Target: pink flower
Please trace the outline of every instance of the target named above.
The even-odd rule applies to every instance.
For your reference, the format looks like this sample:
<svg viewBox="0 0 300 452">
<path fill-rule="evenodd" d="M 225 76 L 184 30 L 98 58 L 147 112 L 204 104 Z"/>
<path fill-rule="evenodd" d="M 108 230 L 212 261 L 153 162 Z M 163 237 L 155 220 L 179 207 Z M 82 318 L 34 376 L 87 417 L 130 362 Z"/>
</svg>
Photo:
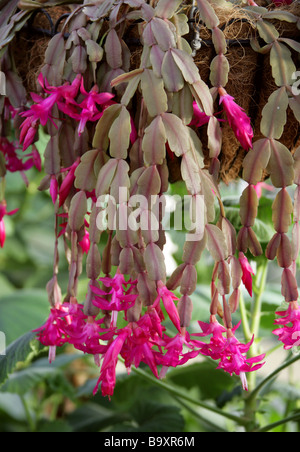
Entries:
<svg viewBox="0 0 300 452">
<path fill-rule="evenodd" d="M 128 338 L 122 350 L 121 355 L 125 360 L 125 365 L 128 370 L 130 370 L 133 364 L 138 368 L 141 362 L 143 362 L 147 364 L 156 378 L 158 378 L 158 374 L 155 353 L 153 353 L 153 348 L 159 341 L 159 337 L 157 333 L 155 325 L 153 325 L 153 316 L 152 318 L 146 313 L 139 321 L 131 324 L 132 334 Z"/>
<path fill-rule="evenodd" d="M 87 316 L 84 315 L 83 310 L 83 305 L 77 303 L 76 298 L 71 298 L 70 303 L 57 303 L 51 310 L 48 319 L 45 324 L 32 331 L 38 333 L 37 338 L 42 344 L 49 347 L 49 361 L 54 362 L 56 347 L 60 347 L 66 343 L 71 343 L 77 346 L 79 341 L 81 348 L 78 346 L 81 351 L 84 344 L 83 339 L 88 335 L 84 334 Z"/>
<path fill-rule="evenodd" d="M 242 147 L 246 150 L 253 147 L 252 143 L 253 135 L 253 130 L 251 126 L 250 119 L 247 115 L 243 109 L 234 102 L 234 98 L 228 94 L 223 88 L 219 88 L 220 100 L 220 104 L 223 104 L 224 109 L 230 126 L 233 130 L 237 139 L 241 143 Z"/>
<path fill-rule="evenodd" d="M 277 315 L 282 317 L 275 320 L 275 325 L 281 325 L 281 327 L 273 331 L 273 332 L 284 345 L 284 349 L 289 350 L 296 346 L 300 346 L 300 307 L 296 301 L 289 304 L 287 311 L 276 312 Z"/>
<path fill-rule="evenodd" d="M 124 276 L 118 271 L 113 278 L 109 277 L 100 278 L 99 280 L 108 288 L 112 289 L 108 292 L 93 286 L 92 291 L 96 296 L 93 302 L 94 305 L 102 310 L 109 311 L 114 311 L 118 312 L 122 311 L 126 311 L 134 305 L 138 295 L 137 293 L 131 293 L 136 283 L 131 281 L 126 282 Z M 128 290 L 125 289 L 128 285 L 130 286 Z M 110 301 L 105 297 L 110 296 Z"/>
<path fill-rule="evenodd" d="M 96 84 L 89 93 L 85 90 L 84 86 L 84 82 L 82 78 L 82 80 L 80 92 L 86 97 L 78 106 L 82 109 L 81 113 L 76 117 L 79 121 L 78 132 L 79 136 L 83 133 L 85 128 L 88 121 L 97 121 L 101 117 L 103 113 L 98 111 L 97 105 L 104 105 L 108 103 L 115 96 L 109 93 L 100 93 Z"/>
<path fill-rule="evenodd" d="M 32 331 L 38 333 L 37 338 L 41 343 L 42 345 L 50 347 L 49 352 L 49 359 L 50 363 L 54 361 L 55 357 L 55 353 L 56 347 L 60 347 L 67 342 L 66 335 L 64 329 L 64 318 L 67 314 L 63 311 L 62 305 L 57 305 L 56 307 L 52 308 L 48 319 L 44 325 Z"/>
<path fill-rule="evenodd" d="M 194 350 L 194 344 L 191 343 L 189 334 L 186 332 L 182 334 L 177 334 L 174 338 L 170 338 L 165 335 L 164 338 L 164 349 L 168 351 L 165 355 L 161 355 L 157 358 L 159 363 L 163 365 L 160 374 L 160 378 L 164 378 L 169 367 L 176 367 L 180 365 L 186 364 L 189 360 L 198 356 L 199 352 L 196 350 Z M 184 353 L 184 347 L 185 347 L 191 351 Z"/>
<path fill-rule="evenodd" d="M 30 154 L 24 154 L 21 156 L 17 155 L 18 147 L 13 143 L 8 141 L 7 137 L 0 137 L 0 151 L 4 155 L 6 168 L 10 172 L 21 172 L 26 171 L 30 169 L 34 166 L 41 172 L 41 159 L 39 153 L 34 145 Z"/>
<path fill-rule="evenodd" d="M 274 187 L 270 185 L 263 182 L 260 182 L 254 186 L 254 188 L 257 194 L 259 200 L 262 196 L 262 189 L 264 189 L 270 191 L 274 191 L 275 189 Z"/>
<path fill-rule="evenodd" d="M 38 130 L 39 124 L 39 118 L 38 118 L 33 115 L 32 115 L 28 117 L 27 117 L 20 127 L 21 131 L 20 136 L 20 144 L 24 143 L 23 144 L 23 151 L 27 150 L 29 146 L 33 143 Z M 24 113 L 19 115 L 24 116 Z"/>
<path fill-rule="evenodd" d="M 125 328 L 119 332 L 117 337 L 109 346 L 104 356 L 103 362 L 101 368 L 100 376 L 94 389 L 94 396 L 98 391 L 101 382 L 102 396 L 112 396 L 113 394 L 116 382 L 116 368 L 118 361 L 119 354 L 120 354 L 126 340 L 131 333 L 131 328 Z"/>
<path fill-rule="evenodd" d="M 71 190 L 74 185 L 75 178 L 75 174 L 76 170 L 79 165 L 80 161 L 79 157 L 73 164 L 71 167 L 64 169 L 61 170 L 62 173 L 67 172 L 68 172 L 67 176 L 64 179 L 59 189 L 59 207 L 63 206 L 63 205 L 69 194 Z"/>
<path fill-rule="evenodd" d="M 66 105 L 77 105 L 74 99 L 77 97 L 79 90 L 82 78 L 80 74 L 76 76 L 76 77 L 72 83 L 66 82 L 64 85 L 56 87 L 49 85 L 47 79 L 44 80 L 43 75 L 39 74 L 38 80 L 43 89 L 45 93 L 49 94 L 57 99 L 57 101 L 63 99 Z M 39 100 L 35 94 L 34 99 Z M 40 97 L 40 102 L 44 99 Z"/>
<path fill-rule="evenodd" d="M 8 212 L 7 211 L 7 205 L 5 200 L 4 200 L 0 202 L 0 247 L 3 248 L 5 243 L 6 237 L 6 233 L 4 219 L 5 216 L 11 216 L 18 212 L 19 209 L 16 209 L 12 211 Z"/>
<path fill-rule="evenodd" d="M 241 378 L 244 390 L 248 389 L 247 384 L 246 373 L 258 370 L 265 364 L 261 362 L 265 355 L 261 355 L 251 358 L 247 358 L 246 355 L 253 343 L 255 337 L 247 344 L 240 343 L 234 334 L 240 325 L 241 321 L 234 329 L 227 329 L 221 326 L 216 319 L 215 316 L 211 316 L 210 324 L 199 322 L 199 323 L 203 331 L 203 333 L 193 335 L 201 337 L 212 334 L 212 336 L 209 343 L 203 343 L 196 341 L 192 342 L 194 345 L 199 347 L 199 353 L 212 358 L 212 359 L 219 360 L 218 369 L 222 369 L 231 375 L 234 373 Z M 225 332 L 227 336 L 223 336 Z"/>
<path fill-rule="evenodd" d="M 1 248 L 3 248 L 5 243 L 6 237 L 5 225 L 3 220 L 4 219 L 0 220 L 0 244 Z"/>
<path fill-rule="evenodd" d="M 226 344 L 226 340 L 223 335 L 223 334 L 227 332 L 226 328 L 221 325 L 214 316 L 211 316 L 210 323 L 201 322 L 201 321 L 198 322 L 203 332 L 193 334 L 193 336 L 201 337 L 205 337 L 212 334 L 209 345 L 203 342 L 197 341 L 192 341 L 192 344 L 201 349 L 201 354 L 208 356 L 215 360 L 220 359 L 222 355 L 222 351 Z"/>
<path fill-rule="evenodd" d="M 252 277 L 255 273 L 248 261 L 247 257 L 243 254 L 245 253 L 240 252 L 239 255 L 239 261 L 241 265 L 243 273 L 242 278 L 242 280 L 250 296 L 252 297 L 252 283 L 253 285 Z"/>
<path fill-rule="evenodd" d="M 76 78 L 71 85 L 68 82 L 62 86 L 56 87 L 49 86 L 46 79 L 45 82 L 41 73 L 38 78 L 38 80 L 45 93 L 49 94 L 49 97 L 44 98 L 34 93 L 30 93 L 34 103 L 28 111 L 19 114 L 20 116 L 26 118 L 20 127 L 21 128 L 20 143 L 23 143 L 23 150 L 25 151 L 33 142 L 38 129 L 39 125 L 45 126 L 50 119 L 55 126 L 56 126 L 52 119 L 52 110 L 55 105 L 61 106 L 63 104 L 65 113 L 70 105 L 77 105 L 74 99 L 77 96 L 81 80 L 81 76 Z"/>
<path fill-rule="evenodd" d="M 193 118 L 190 124 L 188 125 L 191 126 L 200 127 L 208 123 L 210 119 L 210 117 L 206 115 L 203 111 L 201 111 L 197 103 L 197 102 L 194 101 L 193 104 L 193 109 L 194 113 Z"/>
<path fill-rule="evenodd" d="M 97 321 L 92 317 L 88 317 L 87 322 L 83 322 L 81 328 L 73 328 L 73 331 L 69 331 L 70 338 L 68 343 L 72 343 L 76 349 L 80 350 L 86 353 L 94 355 L 97 365 L 101 364 L 100 363 L 100 355 L 104 354 L 107 350 L 107 345 L 100 344 L 100 341 L 102 330 L 99 326 L 103 323 L 103 319 L 97 320 Z"/>
<path fill-rule="evenodd" d="M 159 282 L 158 283 L 158 297 L 154 304 L 154 307 L 158 304 L 161 299 L 168 314 L 170 319 L 179 332 L 181 332 L 180 321 L 179 313 L 175 304 L 174 301 L 178 299 L 172 292 L 167 289 L 161 281 Z"/>
<path fill-rule="evenodd" d="M 264 354 L 251 358 L 247 359 L 245 355 L 249 350 L 253 343 L 254 337 L 252 339 L 248 344 L 241 344 L 230 329 L 228 336 L 225 346 L 223 349 L 221 358 L 219 364 L 217 368 L 222 369 L 227 372 L 231 375 L 234 373 L 241 378 L 244 390 L 248 390 L 247 380 L 245 373 L 258 370 L 265 364 L 260 362 L 265 358 Z"/>
<path fill-rule="evenodd" d="M 80 246 L 83 252 L 83 253 L 88 254 L 90 248 L 90 244 L 89 233 L 85 228 L 85 233 L 83 238 L 79 243 Z"/>
<path fill-rule="evenodd" d="M 50 195 L 52 199 L 53 204 L 57 203 L 55 202 L 57 201 L 59 188 L 56 176 L 54 175 L 51 176 L 50 187 Z"/>
</svg>

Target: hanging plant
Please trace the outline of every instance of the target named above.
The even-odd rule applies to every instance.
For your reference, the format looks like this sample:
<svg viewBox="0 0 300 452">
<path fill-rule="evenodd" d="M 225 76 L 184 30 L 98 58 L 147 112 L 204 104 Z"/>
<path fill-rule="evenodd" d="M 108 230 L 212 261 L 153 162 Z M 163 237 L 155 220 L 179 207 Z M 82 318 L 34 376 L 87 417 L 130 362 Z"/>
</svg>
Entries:
<svg viewBox="0 0 300 452">
<path fill-rule="evenodd" d="M 38 340 L 49 349 L 50 362 L 55 359 L 56 348 L 68 343 L 93 357 L 101 372 L 94 393 L 100 388 L 104 396 L 113 396 L 116 379 L 116 366 L 121 356 L 128 370 L 145 362 L 156 378 L 164 378 L 169 368 L 183 365 L 199 356 L 211 357 L 224 372 L 240 376 L 244 390 L 248 388 L 247 374 L 263 367 L 265 356 L 252 347 L 255 338 L 251 330 L 245 343 L 240 342 L 236 333 L 241 323 L 233 324 L 232 315 L 238 313 L 242 285 L 252 295 L 253 270 L 248 259 L 265 254 L 270 261 L 276 259 L 282 271 L 282 295 L 289 306 L 287 311 L 278 313 L 276 334 L 287 350 L 298 344 L 300 332 L 296 263 L 299 252 L 299 134 L 300 100 L 297 67 L 299 63 L 299 3 L 289 1 L 236 4 L 224 1 L 138 0 L 58 1 L 2 0 L 0 22 L 1 91 L 0 156 L 1 195 L 0 202 L 0 246 L 5 246 L 5 216 L 11 214 L 5 200 L 5 177 L 7 172 L 17 171 L 25 178 L 25 171 L 34 166 L 45 173 L 39 190 L 50 190 L 55 218 L 54 270 L 47 287 L 51 311 L 47 322 L 36 330 Z M 184 182 L 189 204 L 189 228 L 182 251 L 182 262 L 169 277 L 163 253 L 166 241 L 164 227 L 165 193 L 180 180 Z M 189 332 L 193 309 L 193 295 L 199 282 L 196 266 L 207 249 L 215 263 L 212 275 L 210 321 L 206 323 L 199 319 L 199 332 Z M 272 209 L 274 235 L 264 251 L 255 231 L 260 193 L 268 176 L 277 192 Z M 247 183 L 240 200 L 241 227 L 237 230 L 227 216 L 219 186 L 240 178 Z M 62 241 L 70 271 L 65 294 L 59 286 L 58 277 L 61 257 L 57 249 Z M 85 300 L 78 300 L 78 282 L 84 272 L 89 279 Z M 44 154 L 40 156 L 35 144 L 43 131 L 49 138 Z M 175 333 L 170 334 L 166 321 L 173 325 Z"/>
</svg>

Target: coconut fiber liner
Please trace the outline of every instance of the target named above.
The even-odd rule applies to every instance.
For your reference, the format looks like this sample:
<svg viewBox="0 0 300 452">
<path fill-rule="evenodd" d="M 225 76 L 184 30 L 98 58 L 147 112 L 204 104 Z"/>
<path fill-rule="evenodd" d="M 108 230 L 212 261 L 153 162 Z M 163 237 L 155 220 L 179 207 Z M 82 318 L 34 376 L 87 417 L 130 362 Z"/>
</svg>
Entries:
<svg viewBox="0 0 300 452">
<path fill-rule="evenodd" d="M 272 92 L 277 89 L 273 78 L 268 54 L 260 54 L 251 48 L 250 39 L 258 35 L 254 25 L 240 8 L 224 9 L 217 8 L 216 12 L 220 20 L 220 27 L 223 31 L 228 44 L 228 50 L 226 54 L 230 67 L 229 79 L 225 89 L 245 111 L 251 119 L 252 126 L 254 130 L 254 141 L 261 138 L 260 129 L 262 110 Z M 37 91 L 37 77 L 44 62 L 44 55 L 54 30 L 49 30 L 49 14 L 54 24 L 71 11 L 66 7 L 55 7 L 36 14 L 29 26 L 19 32 L 12 45 L 16 66 L 28 93 Z M 223 140 L 220 158 L 220 179 L 226 183 L 236 180 L 241 176 L 243 160 L 246 153 L 241 147 L 228 123 L 225 121 L 221 123 L 223 134 Z M 197 14 L 191 22 L 191 33 L 184 37 L 191 43 L 195 35 L 195 28 L 199 30 L 202 41 L 201 49 L 196 52 L 194 59 L 202 79 L 210 86 L 209 78 L 211 61 L 216 55 L 211 39 L 211 32 L 197 20 Z M 289 107 L 287 113 L 287 122 L 280 141 L 293 153 L 300 144 L 300 126 Z M 124 39 L 131 52 L 131 70 L 139 67 L 142 50 L 142 46 L 139 41 L 138 26 L 131 26 L 125 34 Z M 300 32 L 295 24 L 274 20 L 272 22 L 279 32 L 281 37 L 291 38 L 299 42 Z M 175 182 L 180 179 L 180 159 L 176 158 L 169 162 L 170 182 Z M 209 165 L 209 152 L 207 146 L 207 134 L 206 125 L 197 131 L 202 142 L 206 164 Z M 300 4 L 297 2 L 283 8 L 300 17 Z M 297 67 L 297 53 L 292 51 L 294 61 Z M 216 111 L 220 111 L 220 107 L 216 103 Z M 222 114 L 217 116 L 222 120 Z"/>
</svg>

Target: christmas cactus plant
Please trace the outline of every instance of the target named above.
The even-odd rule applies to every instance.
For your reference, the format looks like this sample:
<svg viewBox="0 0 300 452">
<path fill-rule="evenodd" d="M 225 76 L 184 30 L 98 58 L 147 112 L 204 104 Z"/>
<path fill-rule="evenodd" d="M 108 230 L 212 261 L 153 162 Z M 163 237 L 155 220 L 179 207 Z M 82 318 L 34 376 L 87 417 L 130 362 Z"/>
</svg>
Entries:
<svg viewBox="0 0 300 452">
<path fill-rule="evenodd" d="M 5 247 L 5 216 L 14 214 L 5 200 L 5 181 L 7 172 L 19 172 L 26 184 L 26 171 L 34 166 L 45 174 L 38 189 L 49 192 L 53 204 L 54 228 L 54 264 L 47 288 L 51 312 L 46 323 L 35 330 L 37 339 L 49 349 L 49 360 L 54 361 L 57 347 L 71 343 L 76 349 L 93 356 L 100 373 L 95 391 L 112 398 L 116 382 L 116 365 L 121 359 L 129 371 L 144 362 L 158 380 L 166 377 L 169 368 L 181 366 L 200 357 L 208 357 L 216 361 L 217 368 L 240 377 L 244 390 L 248 389 L 247 375 L 262 368 L 266 359 L 257 346 L 260 298 L 256 295 L 252 325 L 247 317 L 242 295 L 244 288 L 253 297 L 253 275 L 257 276 L 263 291 L 267 262 L 276 260 L 281 270 L 281 289 L 287 308 L 274 314 L 274 333 L 287 351 L 300 344 L 300 308 L 298 302 L 297 265 L 300 243 L 300 141 L 299 40 L 300 31 L 299 2 L 241 2 L 198 0 L 121 0 L 67 1 L 1 0 L 0 29 L 1 96 L 0 101 L 0 246 Z M 167 194 L 175 193 L 178 181 L 185 186 L 187 207 L 186 232 L 181 264 L 170 274 L 165 261 Z M 194 307 L 193 295 L 201 279 L 196 268 L 205 251 L 212 257 L 210 322 L 198 318 L 198 331 L 189 329 Z M 261 193 L 264 188 L 275 191 L 272 209 L 273 235 L 266 247 L 262 247 L 255 230 Z M 233 224 L 224 204 L 221 187 L 230 180 L 244 180 L 240 204 L 240 225 Z M 245 61 L 254 61 L 251 83 L 235 70 L 237 46 L 244 51 Z M 42 35 L 44 45 L 34 48 L 40 58 L 26 58 L 20 45 L 23 33 L 33 41 Z M 70 269 L 66 289 L 62 291 L 58 279 L 61 259 L 61 243 Z M 78 299 L 78 282 L 83 275 L 89 279 L 85 299 Z M 47 146 L 42 154 L 35 145 L 41 134 L 48 134 Z M 177 204 L 178 220 L 174 227 L 183 228 L 182 205 Z M 237 334 L 242 322 L 246 341 Z M 253 92 L 247 94 L 242 87 L 253 84 Z M 236 29 L 245 29 L 246 37 L 241 38 Z M 208 52 L 211 56 L 209 63 L 202 67 Z"/>
</svg>

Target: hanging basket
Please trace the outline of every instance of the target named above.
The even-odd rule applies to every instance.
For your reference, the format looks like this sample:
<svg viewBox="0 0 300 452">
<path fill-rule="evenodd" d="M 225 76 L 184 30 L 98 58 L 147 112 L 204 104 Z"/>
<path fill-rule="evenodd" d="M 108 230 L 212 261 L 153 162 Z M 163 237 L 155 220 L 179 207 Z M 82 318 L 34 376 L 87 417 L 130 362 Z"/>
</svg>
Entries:
<svg viewBox="0 0 300 452">
<path fill-rule="evenodd" d="M 254 131 L 254 142 L 261 137 L 260 126 L 263 110 L 270 96 L 277 88 L 272 73 L 272 69 L 269 52 L 259 52 L 259 44 L 262 40 L 255 24 L 244 9 L 232 7 L 215 9 L 220 21 L 219 27 L 224 33 L 228 47 L 226 55 L 230 68 L 226 89 L 251 119 L 251 124 Z M 45 63 L 45 53 L 52 37 L 59 32 L 64 22 L 70 14 L 69 6 L 62 6 L 36 11 L 25 28 L 16 35 L 12 45 L 12 49 L 18 71 L 28 94 L 39 90 L 37 78 Z M 184 11 L 189 18 L 190 33 L 184 37 L 193 46 L 202 46 L 194 50 L 194 60 L 198 68 L 203 81 L 210 86 L 211 63 L 216 55 L 211 32 L 202 22 L 197 11 L 193 11 L 187 2 L 183 2 L 187 4 Z M 247 151 L 242 148 L 229 125 L 225 120 L 222 124 L 222 150 L 220 156 L 220 168 L 219 177 L 226 183 L 239 179 L 242 175 L 243 161 Z M 134 70 L 140 66 L 141 56 L 143 47 L 139 35 L 139 24 L 133 22 L 125 32 L 124 39 L 131 53 L 129 70 Z M 287 113 L 287 120 L 281 141 L 293 154 L 300 143 L 300 125 L 293 112 L 289 107 Z M 289 22 L 271 18 L 270 23 L 275 27 L 281 38 L 299 41 L 300 37 L 300 31 L 296 21 Z M 180 159 L 173 158 L 168 161 L 170 174 L 169 179 L 171 183 L 181 180 L 180 167 Z M 207 127 L 203 126 L 197 130 L 202 143 L 207 166 L 211 165 L 207 146 Z M 285 5 L 284 11 L 296 17 L 300 17 L 300 4 L 296 2 L 289 6 Z M 292 58 L 296 66 L 299 62 L 299 54 L 291 48 Z M 220 111 L 219 119 L 224 119 L 221 108 L 216 104 L 216 111 Z M 65 39 L 68 40 L 68 29 L 65 29 Z M 24 51 L 29 57 L 24 59 Z M 264 178 L 268 176 L 266 171 Z M 105 26 L 102 32 L 106 31 Z"/>
</svg>

